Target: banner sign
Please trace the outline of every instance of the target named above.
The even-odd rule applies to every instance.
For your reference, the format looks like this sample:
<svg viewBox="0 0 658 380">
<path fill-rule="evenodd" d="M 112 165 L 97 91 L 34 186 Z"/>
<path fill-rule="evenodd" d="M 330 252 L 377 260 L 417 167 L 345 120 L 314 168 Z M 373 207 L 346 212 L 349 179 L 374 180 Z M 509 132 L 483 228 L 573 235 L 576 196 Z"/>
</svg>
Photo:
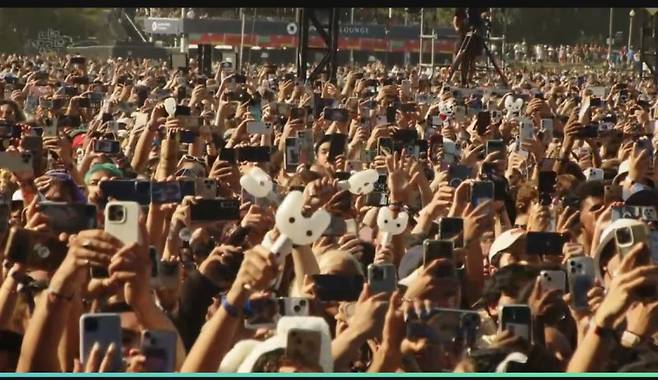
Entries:
<svg viewBox="0 0 658 380">
<path fill-rule="evenodd" d="M 182 27 L 180 19 L 172 18 L 151 18 L 153 17 L 144 19 L 144 29 L 147 33 L 156 34 L 169 35 L 174 34 L 178 34 L 182 32 Z"/>
</svg>

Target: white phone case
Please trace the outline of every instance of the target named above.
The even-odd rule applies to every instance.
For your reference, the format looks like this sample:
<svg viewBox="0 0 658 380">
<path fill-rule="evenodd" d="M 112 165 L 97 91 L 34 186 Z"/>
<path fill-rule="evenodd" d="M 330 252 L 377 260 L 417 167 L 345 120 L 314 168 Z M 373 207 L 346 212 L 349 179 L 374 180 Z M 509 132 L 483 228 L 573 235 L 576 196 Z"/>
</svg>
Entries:
<svg viewBox="0 0 658 380">
<path fill-rule="evenodd" d="M 141 242 L 139 221 L 140 211 L 140 206 L 137 202 L 125 201 L 111 201 L 106 205 L 105 212 L 105 218 L 104 231 L 121 240 L 124 244 L 128 245 Z"/>
</svg>

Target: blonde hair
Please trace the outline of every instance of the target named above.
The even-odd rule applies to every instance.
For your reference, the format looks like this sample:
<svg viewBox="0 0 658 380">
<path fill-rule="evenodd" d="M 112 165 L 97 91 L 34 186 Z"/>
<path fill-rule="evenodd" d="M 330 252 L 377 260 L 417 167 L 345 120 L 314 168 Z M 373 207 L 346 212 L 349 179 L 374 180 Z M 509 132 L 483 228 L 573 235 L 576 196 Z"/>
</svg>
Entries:
<svg viewBox="0 0 658 380">
<path fill-rule="evenodd" d="M 321 273 L 326 273 L 334 259 L 338 259 L 344 261 L 346 261 L 352 265 L 355 272 L 360 275 L 364 276 L 363 270 L 360 263 L 354 256 L 347 252 L 338 249 L 334 249 L 326 252 L 321 255 L 318 259 L 318 264 Z"/>
</svg>

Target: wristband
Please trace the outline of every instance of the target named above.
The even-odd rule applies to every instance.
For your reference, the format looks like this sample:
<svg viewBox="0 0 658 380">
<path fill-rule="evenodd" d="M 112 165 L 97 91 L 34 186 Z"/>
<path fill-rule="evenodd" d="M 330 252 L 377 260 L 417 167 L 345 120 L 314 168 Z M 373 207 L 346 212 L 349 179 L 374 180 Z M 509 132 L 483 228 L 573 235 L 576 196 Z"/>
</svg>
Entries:
<svg viewBox="0 0 658 380">
<path fill-rule="evenodd" d="M 229 303 L 226 297 L 226 295 L 222 296 L 221 304 L 224 309 L 227 313 L 230 316 L 234 318 L 240 318 L 241 314 L 240 309 L 234 306 Z"/>
</svg>

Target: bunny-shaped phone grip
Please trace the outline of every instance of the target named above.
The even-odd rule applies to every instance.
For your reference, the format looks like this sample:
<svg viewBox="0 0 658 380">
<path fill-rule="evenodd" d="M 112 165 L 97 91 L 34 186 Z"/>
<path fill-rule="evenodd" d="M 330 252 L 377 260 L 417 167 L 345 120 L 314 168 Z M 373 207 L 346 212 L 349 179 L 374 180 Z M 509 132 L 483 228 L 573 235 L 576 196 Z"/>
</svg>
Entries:
<svg viewBox="0 0 658 380">
<path fill-rule="evenodd" d="M 323 209 L 319 209 L 309 217 L 305 217 L 302 213 L 304 204 L 303 193 L 299 191 L 291 191 L 280 205 L 275 216 L 275 223 L 280 235 L 274 243 L 268 248 L 276 257 L 281 266 L 284 261 L 283 248 L 289 240 L 295 245 L 308 245 L 316 241 L 329 226 L 331 218 L 329 213 Z"/>
<path fill-rule="evenodd" d="M 175 99 L 171 97 L 166 99 L 165 98 L 164 105 L 165 109 L 169 116 L 173 117 L 175 115 L 177 103 Z"/>
<path fill-rule="evenodd" d="M 245 191 L 257 199 L 257 201 L 261 199 L 266 199 L 276 206 L 279 206 L 280 201 L 277 195 L 272 191 L 273 187 L 273 183 L 269 175 L 259 167 L 255 166 L 240 178 L 240 184 Z"/>
<path fill-rule="evenodd" d="M 387 207 L 383 207 L 379 209 L 377 217 L 377 224 L 380 231 L 383 232 L 383 237 L 382 246 L 386 246 L 390 244 L 393 236 L 398 235 L 405 231 L 408 223 L 408 213 L 403 211 L 398 213 L 396 218 L 393 215 L 393 211 Z"/>
<path fill-rule="evenodd" d="M 379 174 L 376 169 L 368 169 L 361 171 L 357 172 L 351 175 L 349 179 L 345 181 L 340 181 L 338 184 L 339 188 L 349 190 L 351 194 L 360 195 L 364 195 L 369 193 L 373 191 L 375 183 L 379 180 Z"/>
<path fill-rule="evenodd" d="M 510 94 L 505 99 L 504 104 L 507 111 L 507 116 L 506 114 L 507 119 L 512 119 L 515 117 L 519 117 L 524 102 L 522 98 L 514 98 L 514 96 Z"/>
</svg>

